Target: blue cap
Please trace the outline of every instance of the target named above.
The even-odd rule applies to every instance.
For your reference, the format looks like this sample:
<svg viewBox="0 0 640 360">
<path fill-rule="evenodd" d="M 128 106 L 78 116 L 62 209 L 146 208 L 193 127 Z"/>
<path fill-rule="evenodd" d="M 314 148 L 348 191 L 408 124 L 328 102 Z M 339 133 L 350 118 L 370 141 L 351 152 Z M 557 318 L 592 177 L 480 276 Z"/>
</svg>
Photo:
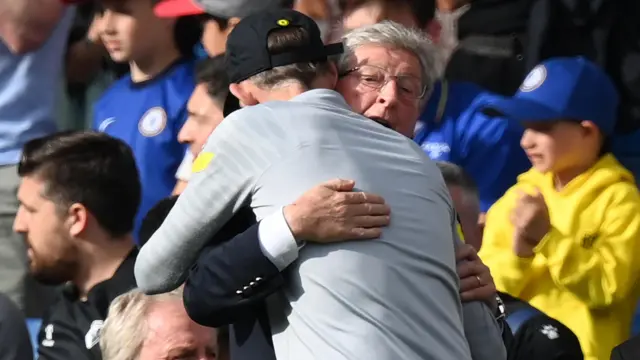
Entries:
<svg viewBox="0 0 640 360">
<path fill-rule="evenodd" d="M 616 89 L 612 81 L 604 71 L 596 65 L 583 57 L 567 57 L 565 58 L 553 58 L 538 65 L 528 74 L 517 93 L 512 97 L 503 98 L 501 97 L 488 101 L 486 107 L 497 111 L 506 117 L 521 122 L 542 122 L 555 121 L 563 119 L 574 120 L 588 120 L 593 122 L 603 134 L 608 135 L 614 131 L 616 122 L 619 99 Z"/>
</svg>

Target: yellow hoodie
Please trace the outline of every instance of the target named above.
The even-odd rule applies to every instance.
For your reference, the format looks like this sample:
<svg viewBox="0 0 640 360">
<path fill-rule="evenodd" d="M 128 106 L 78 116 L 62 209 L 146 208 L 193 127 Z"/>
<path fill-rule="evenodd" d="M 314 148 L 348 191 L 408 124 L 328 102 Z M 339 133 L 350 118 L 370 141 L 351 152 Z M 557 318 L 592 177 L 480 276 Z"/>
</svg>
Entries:
<svg viewBox="0 0 640 360">
<path fill-rule="evenodd" d="M 637 283 L 640 276 L 640 196 L 632 175 L 611 155 L 604 155 L 591 169 L 575 178 L 560 192 L 555 189 L 552 174 L 543 174 L 533 169 L 519 176 L 517 183 L 488 210 L 480 258 L 490 267 L 498 290 L 526 301 L 569 327 L 579 338 L 586 360 L 609 360 L 612 348 L 629 338 L 631 323 L 640 293 Z M 534 250 L 535 254 L 533 258 L 519 258 L 512 250 L 513 227 L 509 219 L 518 195 L 518 189 L 532 194 L 537 186 L 547 203 L 552 228 Z"/>
</svg>

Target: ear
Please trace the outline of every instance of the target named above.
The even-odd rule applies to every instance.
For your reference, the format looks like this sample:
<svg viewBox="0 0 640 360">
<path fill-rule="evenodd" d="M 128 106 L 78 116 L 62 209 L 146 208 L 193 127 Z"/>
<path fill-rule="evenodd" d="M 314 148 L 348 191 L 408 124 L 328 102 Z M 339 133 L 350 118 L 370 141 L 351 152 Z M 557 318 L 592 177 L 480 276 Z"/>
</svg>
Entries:
<svg viewBox="0 0 640 360">
<path fill-rule="evenodd" d="M 246 87 L 242 84 L 237 84 L 233 83 L 229 85 L 229 90 L 239 101 L 241 106 L 249 106 L 256 105 L 259 103 L 252 93 L 246 89 Z"/>
<path fill-rule="evenodd" d="M 600 131 L 597 125 L 591 121 L 587 120 L 585 120 L 580 122 L 580 124 L 585 131 L 585 135 L 591 137 L 595 137 L 593 136 L 599 137 Z"/>
<path fill-rule="evenodd" d="M 69 208 L 67 215 L 67 219 L 66 223 L 69 230 L 69 234 L 73 237 L 78 237 L 81 233 L 85 231 L 88 225 L 88 220 L 89 215 L 86 207 L 78 203 L 73 203 Z"/>
<path fill-rule="evenodd" d="M 160 21 L 162 21 L 166 27 L 170 28 L 174 28 L 177 21 L 177 18 L 160 18 Z"/>
<path fill-rule="evenodd" d="M 229 34 L 240 21 L 241 19 L 238 17 L 233 17 L 227 20 L 227 26 L 224 31 L 225 31 L 226 34 Z"/>
<path fill-rule="evenodd" d="M 338 70 L 336 65 L 334 61 L 329 61 L 329 67 L 327 76 L 330 82 L 329 87 L 330 89 L 334 89 L 336 88 L 339 77 Z"/>
</svg>

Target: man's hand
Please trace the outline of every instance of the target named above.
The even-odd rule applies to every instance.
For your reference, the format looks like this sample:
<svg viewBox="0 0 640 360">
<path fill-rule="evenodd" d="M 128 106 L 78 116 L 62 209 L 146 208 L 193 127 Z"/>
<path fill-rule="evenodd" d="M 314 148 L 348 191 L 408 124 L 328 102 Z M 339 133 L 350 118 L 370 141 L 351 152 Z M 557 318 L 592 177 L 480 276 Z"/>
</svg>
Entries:
<svg viewBox="0 0 640 360">
<path fill-rule="evenodd" d="M 390 221 L 390 209 L 385 203 L 384 199 L 378 195 L 362 192 L 352 192 L 356 182 L 350 180 L 334 179 L 319 185 L 306 192 L 292 204 L 284 207 L 284 216 L 296 240 L 325 243 L 337 242 L 349 240 L 361 240 L 379 238 L 382 233 L 382 228 L 388 225 Z"/>
<path fill-rule="evenodd" d="M 529 257 L 533 256 L 533 249 L 549 231 L 551 227 L 548 209 L 543 196 L 537 188 L 533 196 L 523 192 L 520 192 L 516 205 L 511 214 L 510 220 L 514 228 L 514 250 L 517 255 L 523 257 Z"/>
<path fill-rule="evenodd" d="M 456 248 L 457 273 L 460 279 L 460 293 L 462 302 L 479 301 L 485 301 L 492 309 L 495 307 L 496 287 L 489 268 L 482 262 L 473 246 L 467 244 L 463 244 Z"/>
</svg>

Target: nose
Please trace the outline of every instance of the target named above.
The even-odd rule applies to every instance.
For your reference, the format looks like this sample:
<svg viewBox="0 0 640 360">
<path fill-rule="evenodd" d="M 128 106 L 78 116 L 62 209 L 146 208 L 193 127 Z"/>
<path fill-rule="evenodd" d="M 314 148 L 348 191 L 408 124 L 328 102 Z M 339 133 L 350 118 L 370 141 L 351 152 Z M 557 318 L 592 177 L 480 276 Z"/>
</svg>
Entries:
<svg viewBox="0 0 640 360">
<path fill-rule="evenodd" d="M 395 105 L 398 101 L 398 97 L 399 95 L 397 85 L 395 80 L 391 79 L 385 85 L 380 88 L 378 97 L 377 102 L 386 106 L 387 107 L 391 107 Z"/>
<path fill-rule="evenodd" d="M 22 209 L 22 205 L 18 210 L 18 211 L 14 220 L 13 227 L 13 231 L 19 234 L 28 232 L 27 231 L 27 227 L 26 220 L 23 208 Z"/>
<path fill-rule="evenodd" d="M 114 34 L 115 32 L 114 21 L 114 17 L 112 12 L 108 10 L 106 10 L 94 21 L 98 21 L 98 25 L 101 31 L 100 32 L 104 34 Z"/>
<path fill-rule="evenodd" d="M 190 121 L 188 119 L 180 130 L 178 134 L 178 141 L 182 144 L 189 144 L 193 141 L 193 137 L 191 135 L 190 125 Z"/>
<path fill-rule="evenodd" d="M 527 149 L 531 149 L 534 145 L 534 135 L 531 129 L 525 129 L 520 142 L 521 147 L 526 150 Z"/>
</svg>

